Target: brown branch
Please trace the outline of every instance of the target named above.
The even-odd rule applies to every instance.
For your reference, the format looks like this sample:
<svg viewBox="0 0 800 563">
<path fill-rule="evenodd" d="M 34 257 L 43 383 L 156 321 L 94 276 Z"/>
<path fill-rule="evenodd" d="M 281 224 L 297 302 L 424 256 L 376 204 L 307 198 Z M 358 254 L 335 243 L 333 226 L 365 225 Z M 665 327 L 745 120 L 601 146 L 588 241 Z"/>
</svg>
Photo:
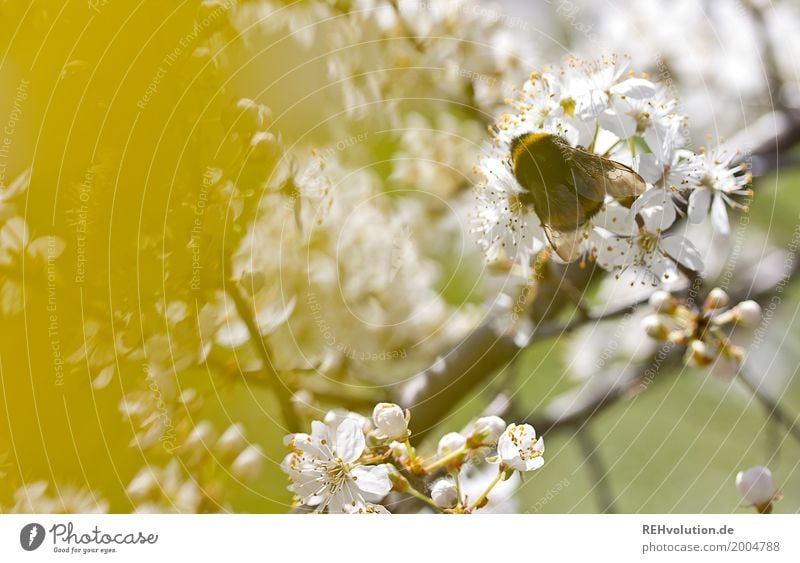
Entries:
<svg viewBox="0 0 800 563">
<path fill-rule="evenodd" d="M 279 404 L 284 421 L 289 431 L 294 432 L 301 430 L 300 420 L 291 402 L 292 393 L 275 368 L 273 363 L 271 351 L 268 344 L 260 332 L 251 309 L 243 296 L 239 287 L 235 282 L 231 280 L 225 289 L 233 301 L 240 318 L 245 324 L 263 364 L 263 375 L 261 379 L 271 389 Z"/>
<path fill-rule="evenodd" d="M 521 350 L 512 337 L 506 334 L 499 334 L 490 321 L 474 330 L 426 369 L 407 380 L 396 385 L 390 390 L 393 400 L 411 410 L 416 435 L 425 434 L 440 422 L 461 397 L 467 396 L 489 376 L 512 361 Z M 535 298 L 530 308 L 530 316 L 535 325 L 541 324 L 544 319 L 556 317 L 571 302 L 559 289 L 564 278 L 570 279 L 573 286 L 586 288 L 595 274 L 595 268 L 582 268 L 574 264 L 565 266 L 551 264 L 545 274 L 545 278 L 538 281 Z"/>
</svg>

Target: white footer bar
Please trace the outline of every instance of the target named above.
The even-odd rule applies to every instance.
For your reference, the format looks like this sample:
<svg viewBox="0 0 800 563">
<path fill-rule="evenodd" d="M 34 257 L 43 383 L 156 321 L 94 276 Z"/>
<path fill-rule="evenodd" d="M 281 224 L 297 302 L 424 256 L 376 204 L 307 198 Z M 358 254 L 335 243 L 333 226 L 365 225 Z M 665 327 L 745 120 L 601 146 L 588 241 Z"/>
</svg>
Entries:
<svg viewBox="0 0 800 563">
<path fill-rule="evenodd" d="M 752 515 L 548 515 L 464 516 L 418 515 L 409 516 L 351 515 L 347 516 L 281 515 L 0 515 L 0 561 L 100 561 L 117 562 L 166 561 L 170 558 L 196 557 L 199 562 L 225 558 L 229 561 L 334 562 L 373 561 L 377 563 L 431 561 L 437 558 L 465 557 L 469 561 L 544 561 L 547 556 L 569 561 L 582 557 L 606 561 L 800 561 L 800 515 Z"/>
</svg>

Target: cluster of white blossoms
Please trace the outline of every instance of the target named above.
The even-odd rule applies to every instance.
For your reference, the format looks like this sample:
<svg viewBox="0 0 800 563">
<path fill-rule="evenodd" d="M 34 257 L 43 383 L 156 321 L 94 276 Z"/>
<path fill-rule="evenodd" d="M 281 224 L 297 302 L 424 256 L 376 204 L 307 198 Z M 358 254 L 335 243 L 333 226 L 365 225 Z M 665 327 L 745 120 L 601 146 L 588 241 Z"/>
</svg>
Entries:
<svg viewBox="0 0 800 563">
<path fill-rule="evenodd" d="M 715 131 L 723 135 L 733 134 L 744 123 L 751 123 L 776 105 L 776 95 L 763 75 L 766 66 L 771 80 L 780 80 L 783 86 L 777 96 L 777 102 L 797 107 L 800 89 L 796 67 L 800 46 L 793 31 L 800 25 L 800 6 L 791 0 L 741 2 L 737 0 L 719 0 L 707 5 L 691 0 L 675 0 L 667 4 L 656 0 L 618 0 L 613 11 L 601 3 L 584 0 L 570 0 L 569 4 L 554 2 L 548 9 L 552 25 L 572 23 L 571 49 L 580 56 L 597 52 L 598 46 L 609 51 L 629 51 L 637 68 L 649 68 L 680 87 L 682 104 L 692 116 L 693 128 L 698 131 Z M 581 33 L 576 23 L 592 27 L 591 33 Z M 570 5 L 568 10 L 560 9 L 562 5 Z"/>
<path fill-rule="evenodd" d="M 47 481 L 34 481 L 18 487 L 13 494 L 13 504 L 6 506 L 0 505 L 0 513 L 39 513 L 62 514 L 98 514 L 107 512 L 109 503 L 95 492 L 87 489 L 67 485 L 56 487 L 54 491 Z M 0 471 L 0 478 L 4 476 Z"/>
<path fill-rule="evenodd" d="M 490 493 L 499 482 L 507 480 L 517 471 L 526 473 L 544 466 L 544 441 L 529 424 L 508 424 L 495 415 L 477 419 L 466 433 L 451 432 L 444 435 L 438 443 L 436 455 L 424 460 L 410 443 L 409 412 L 392 403 L 380 403 L 375 406 L 371 419 L 346 411 L 331 411 L 320 421 L 312 421 L 311 434 L 297 433 L 288 435 L 285 441 L 291 451 L 282 462 L 281 467 L 291 480 L 289 488 L 295 495 L 298 502 L 319 512 L 342 513 L 389 513 L 386 506 L 396 501 L 387 498 L 392 491 L 414 497 L 425 507 L 448 513 L 469 513 L 487 507 Z M 462 473 L 470 473 L 471 466 L 486 462 L 497 465 L 497 473 L 474 499 L 470 499 L 461 485 Z"/>
<path fill-rule="evenodd" d="M 15 178 L 6 187 L 0 182 L 0 238 L 0 270 L 10 272 L 26 263 L 33 273 L 40 275 L 46 271 L 47 266 L 60 257 L 65 247 L 64 241 L 60 238 L 52 235 L 33 238 L 27 221 L 21 213 L 20 204 L 28 189 L 30 181 L 30 170 L 26 170 Z M 26 297 L 22 282 L 18 276 L 4 275 L 0 283 L 0 312 L 9 315 L 16 314 L 23 310 Z"/>
<path fill-rule="evenodd" d="M 233 483 L 252 485 L 261 474 L 264 466 L 265 455 L 260 446 L 250 442 L 242 423 L 233 423 L 220 433 L 209 420 L 198 420 L 194 426 L 188 429 L 178 427 L 172 430 L 183 434 L 172 438 L 179 441 L 179 445 L 172 445 L 172 451 L 164 444 L 169 456 L 159 456 L 166 460 L 160 464 L 149 463 L 140 469 L 126 487 L 126 492 L 137 513 L 154 513 L 175 512 L 179 513 L 222 512 L 232 510 L 225 496 L 225 488 Z M 148 452 L 152 458 L 156 457 L 152 452 Z"/>
<path fill-rule="evenodd" d="M 737 154 L 719 150 L 693 152 L 688 148 L 686 116 L 678 113 L 679 106 L 665 85 L 629 71 L 625 60 L 610 58 L 585 63 L 570 59 L 562 68 L 549 68 L 529 78 L 493 129 L 493 143 L 475 170 L 483 178 L 476 190 L 478 207 L 475 216 L 475 231 L 490 263 L 513 263 L 527 277 L 534 257 L 550 243 L 532 206 L 523 202 L 527 189 L 516 180 L 511 160 L 511 144 L 522 135 L 539 132 L 559 136 L 564 142 L 634 169 L 646 183 L 646 190 L 633 201 L 619 201 L 608 196 L 601 209 L 579 228 L 580 252 L 603 268 L 616 273 L 631 271 L 640 282 L 655 285 L 677 279 L 680 269 L 701 272 L 704 260 L 685 232 L 683 216 L 691 223 L 702 223 L 709 216 L 720 235 L 729 232 L 727 207 L 746 208 L 740 200 L 750 196 L 750 178 Z"/>
</svg>

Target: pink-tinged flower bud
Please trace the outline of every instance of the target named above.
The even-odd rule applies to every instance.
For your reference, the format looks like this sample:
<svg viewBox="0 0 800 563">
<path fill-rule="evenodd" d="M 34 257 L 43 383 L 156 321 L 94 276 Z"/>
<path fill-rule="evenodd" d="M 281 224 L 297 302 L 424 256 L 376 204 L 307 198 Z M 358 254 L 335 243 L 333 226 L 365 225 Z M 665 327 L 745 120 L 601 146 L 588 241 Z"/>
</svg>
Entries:
<svg viewBox="0 0 800 563">
<path fill-rule="evenodd" d="M 674 309 L 674 299 L 670 293 L 662 290 L 655 291 L 650 297 L 649 302 L 650 306 L 657 312 L 668 313 Z"/>
<path fill-rule="evenodd" d="M 710 354 L 708 347 L 705 343 L 699 340 L 692 340 L 688 348 L 686 355 L 686 364 L 698 367 L 706 367 L 711 364 L 714 358 Z"/>
<path fill-rule="evenodd" d="M 704 308 L 708 310 L 715 310 L 727 307 L 730 302 L 730 298 L 724 290 L 720 288 L 714 288 L 709 293 L 704 303 Z"/>
<path fill-rule="evenodd" d="M 738 473 L 736 479 L 736 485 L 737 489 L 745 501 L 754 506 L 758 507 L 761 511 L 771 504 L 776 495 L 772 474 L 770 470 L 766 467 L 758 465 Z"/>
<path fill-rule="evenodd" d="M 408 423 L 405 412 L 398 405 L 391 403 L 378 403 L 374 408 L 372 417 L 375 427 L 379 433 L 388 439 L 397 440 L 405 440 L 408 433 Z"/>
<path fill-rule="evenodd" d="M 642 320 L 641 324 L 643 331 L 650 337 L 659 340 L 665 340 L 668 338 L 669 332 L 666 326 L 658 315 L 652 314 L 654 315 L 649 315 Z"/>
<path fill-rule="evenodd" d="M 749 327 L 756 327 L 761 322 L 762 316 L 762 308 L 757 302 L 750 300 L 739 303 L 735 308 L 739 322 L 744 326 Z"/>
<path fill-rule="evenodd" d="M 452 508 L 456 506 L 458 502 L 458 495 L 455 483 L 452 478 L 446 477 L 435 482 L 431 490 L 431 497 L 435 504 L 442 508 Z"/>
</svg>

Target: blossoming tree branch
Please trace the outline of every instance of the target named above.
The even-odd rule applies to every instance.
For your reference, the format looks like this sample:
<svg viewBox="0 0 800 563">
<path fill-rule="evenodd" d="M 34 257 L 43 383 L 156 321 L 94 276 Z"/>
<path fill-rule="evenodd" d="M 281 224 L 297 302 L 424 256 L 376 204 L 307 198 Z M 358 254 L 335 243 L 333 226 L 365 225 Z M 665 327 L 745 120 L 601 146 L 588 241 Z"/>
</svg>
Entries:
<svg viewBox="0 0 800 563">
<path fill-rule="evenodd" d="M 126 41 L 118 62 L 106 60 L 105 31 L 129 8 L 110 5 L 85 24 L 94 47 L 64 63 L 64 49 L 48 48 L 19 68 L 31 68 L 30 99 L 15 99 L 18 114 L 43 124 L 38 145 L 28 149 L 17 136 L 14 174 L 0 145 L 0 309 L 5 328 L 0 350 L 0 379 L 11 381 L 8 420 L 41 431 L 24 443 L 67 442 L 74 436 L 101 436 L 55 474 L 37 453 L 0 440 L 0 509 L 16 512 L 217 512 L 266 510 L 366 514 L 435 512 L 453 514 L 522 511 L 521 491 L 533 491 L 541 508 L 556 494 L 540 483 L 565 467 L 560 437 L 574 438 L 582 460 L 569 468 L 586 475 L 597 512 L 636 508 L 615 485 L 598 419 L 660 392 L 663 405 L 675 399 L 658 386 L 690 377 L 720 383 L 724 402 L 733 404 L 741 394 L 776 438 L 772 452 L 748 446 L 749 463 L 714 458 L 685 460 L 729 476 L 706 501 L 765 514 L 789 505 L 786 468 L 776 464 L 786 439 L 800 443 L 798 415 L 776 390 L 791 378 L 766 355 L 790 358 L 790 293 L 800 271 L 795 237 L 783 248 L 771 238 L 791 229 L 749 221 L 765 209 L 791 205 L 766 189 L 791 175 L 800 134 L 798 74 L 787 63 L 797 45 L 777 43 L 783 21 L 800 25 L 800 15 L 787 6 L 741 10 L 735 0 L 718 1 L 712 18 L 691 2 L 679 10 L 621 2 L 643 32 L 634 42 L 596 2 L 573 13 L 597 23 L 598 36 L 549 6 L 539 6 L 541 27 L 471 0 L 205 1 L 174 16 L 155 4 L 142 9 L 177 42 L 142 50 L 140 42 Z M 35 6 L 28 25 L 52 27 L 57 11 Z M 106 460 L 113 483 L 85 471 L 85 459 Z M 742 29 L 724 50 L 711 40 L 719 29 Z M 671 429 L 660 408 L 650 418 Z M 658 497 L 662 483 L 653 483 L 646 494 Z M 50 91 L 64 116 L 53 116 Z"/>
</svg>

